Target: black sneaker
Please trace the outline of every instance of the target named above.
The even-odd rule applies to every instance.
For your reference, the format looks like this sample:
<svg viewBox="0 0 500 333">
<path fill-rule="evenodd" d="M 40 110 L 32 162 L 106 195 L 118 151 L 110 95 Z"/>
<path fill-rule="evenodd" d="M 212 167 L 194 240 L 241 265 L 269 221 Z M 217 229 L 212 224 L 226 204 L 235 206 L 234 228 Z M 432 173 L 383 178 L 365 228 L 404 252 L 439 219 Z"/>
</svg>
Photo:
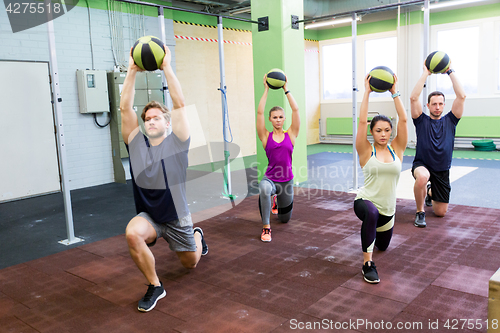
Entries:
<svg viewBox="0 0 500 333">
<path fill-rule="evenodd" d="M 364 280 L 369 283 L 375 284 L 380 282 L 380 281 L 376 267 L 373 261 L 368 261 L 363 265 L 362 272 Z"/>
<path fill-rule="evenodd" d="M 199 227 L 197 227 L 192 230 L 194 230 L 193 233 L 195 232 L 199 232 L 201 236 L 202 248 L 202 253 L 201 253 L 203 256 L 207 254 L 208 252 L 208 247 L 204 239 L 204 235 L 202 229 Z"/>
<path fill-rule="evenodd" d="M 432 198 L 429 194 L 429 189 L 431 188 L 431 184 L 427 184 L 427 190 L 425 200 L 425 205 L 428 207 L 432 207 Z"/>
<path fill-rule="evenodd" d="M 160 281 L 161 286 L 155 286 L 151 284 L 148 285 L 148 289 L 145 295 L 138 303 L 138 310 L 142 312 L 147 312 L 151 310 L 155 307 L 158 300 L 166 296 L 166 292 L 164 288 L 163 289 L 163 285 Z"/>
<path fill-rule="evenodd" d="M 414 224 L 417 227 L 423 228 L 426 227 L 425 216 L 425 212 L 417 212 Z"/>
</svg>

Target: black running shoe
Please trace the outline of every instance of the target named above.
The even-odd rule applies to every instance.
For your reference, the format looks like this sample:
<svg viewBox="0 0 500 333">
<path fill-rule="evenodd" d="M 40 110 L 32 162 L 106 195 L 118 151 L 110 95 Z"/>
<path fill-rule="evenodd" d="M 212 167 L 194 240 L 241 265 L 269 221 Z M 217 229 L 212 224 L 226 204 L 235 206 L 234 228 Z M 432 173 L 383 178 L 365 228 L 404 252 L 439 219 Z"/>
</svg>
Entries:
<svg viewBox="0 0 500 333">
<path fill-rule="evenodd" d="M 362 272 L 364 280 L 369 283 L 375 284 L 380 282 L 380 281 L 376 267 L 373 261 L 368 261 L 363 265 Z"/>
<path fill-rule="evenodd" d="M 197 227 L 192 230 L 194 230 L 193 234 L 195 232 L 199 232 L 201 236 L 202 248 L 202 253 L 201 253 L 203 256 L 207 254 L 208 252 L 208 247 L 204 239 L 204 235 L 202 229 L 199 227 Z"/>
<path fill-rule="evenodd" d="M 427 190 L 425 200 L 425 205 L 429 207 L 433 206 L 432 205 L 432 198 L 429 194 L 429 189 L 431 188 L 431 184 L 427 184 Z"/>
<path fill-rule="evenodd" d="M 166 292 L 164 288 L 163 289 L 163 285 L 160 281 L 161 286 L 155 286 L 151 284 L 148 285 L 148 289 L 145 295 L 138 303 L 138 310 L 142 312 L 147 312 L 151 310 L 155 307 L 158 300 L 166 296 Z"/>
<path fill-rule="evenodd" d="M 425 212 L 417 212 L 416 215 L 414 225 L 417 227 L 423 228 L 426 227 L 425 214 Z"/>
</svg>

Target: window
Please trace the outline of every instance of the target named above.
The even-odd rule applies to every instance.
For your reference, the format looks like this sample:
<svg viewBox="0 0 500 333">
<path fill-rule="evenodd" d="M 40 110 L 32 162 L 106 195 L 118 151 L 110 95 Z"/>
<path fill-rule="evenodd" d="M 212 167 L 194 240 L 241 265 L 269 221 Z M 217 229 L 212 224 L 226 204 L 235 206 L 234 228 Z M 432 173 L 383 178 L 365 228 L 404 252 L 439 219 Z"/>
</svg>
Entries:
<svg viewBox="0 0 500 333">
<path fill-rule="evenodd" d="M 437 50 L 446 52 L 450 58 L 452 68 L 456 70 L 459 76 L 460 81 L 464 88 L 466 94 L 470 94 L 478 92 L 479 36 L 479 27 L 470 27 L 466 28 L 456 29 L 437 31 Z M 454 95 L 452 84 L 450 79 L 444 75 L 436 75 L 436 90 L 443 92 L 446 95 L 450 94 Z"/>
<path fill-rule="evenodd" d="M 343 44 L 324 45 L 322 48 L 323 85 L 323 99 L 347 99 L 352 97 L 352 48 L 351 43 L 341 43 Z"/>
<path fill-rule="evenodd" d="M 385 66 L 390 68 L 396 75 L 397 65 L 397 37 L 389 37 L 387 38 L 382 38 L 367 40 L 365 42 L 365 73 L 368 74 L 374 67 L 381 66 Z M 372 93 L 370 97 L 389 97 L 391 96 L 390 92 L 386 92 L 382 93 Z M 360 84 L 363 85 L 364 83 Z"/>
</svg>

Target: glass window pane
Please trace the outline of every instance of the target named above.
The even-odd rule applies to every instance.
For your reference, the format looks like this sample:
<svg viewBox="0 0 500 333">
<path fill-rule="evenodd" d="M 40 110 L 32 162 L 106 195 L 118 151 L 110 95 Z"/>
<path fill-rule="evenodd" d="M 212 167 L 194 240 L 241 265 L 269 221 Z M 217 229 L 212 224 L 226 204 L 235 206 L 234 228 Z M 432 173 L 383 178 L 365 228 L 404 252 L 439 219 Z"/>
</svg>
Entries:
<svg viewBox="0 0 500 333">
<path fill-rule="evenodd" d="M 347 99 L 352 97 L 352 48 L 351 43 L 344 43 L 342 44 L 326 45 L 322 47 L 323 79 L 323 99 Z"/>
<path fill-rule="evenodd" d="M 375 67 L 380 66 L 384 66 L 389 67 L 392 71 L 396 73 L 397 65 L 397 37 L 390 37 L 386 38 L 383 38 L 367 40 L 365 42 L 365 69 L 366 75 Z M 371 97 L 390 97 L 391 95 L 389 91 L 384 93 L 375 93 L 371 94 Z"/>
<path fill-rule="evenodd" d="M 479 27 L 466 28 L 438 31 L 437 36 L 437 49 L 447 53 L 451 60 L 451 65 L 457 72 L 466 94 L 478 93 L 478 72 L 479 56 L 478 52 L 479 48 Z M 451 80 L 445 75 L 437 75 L 436 89 L 442 92 L 446 95 L 454 95 Z"/>
</svg>

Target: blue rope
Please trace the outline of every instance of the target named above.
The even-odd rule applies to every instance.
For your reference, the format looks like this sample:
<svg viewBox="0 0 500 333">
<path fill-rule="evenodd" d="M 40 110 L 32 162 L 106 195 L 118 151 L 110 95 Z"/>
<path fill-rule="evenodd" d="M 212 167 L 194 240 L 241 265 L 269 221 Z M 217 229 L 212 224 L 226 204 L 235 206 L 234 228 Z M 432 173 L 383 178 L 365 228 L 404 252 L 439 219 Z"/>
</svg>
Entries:
<svg viewBox="0 0 500 333">
<path fill-rule="evenodd" d="M 226 92 L 226 88 L 221 88 L 223 89 L 218 88 L 222 93 L 224 98 L 223 109 L 223 120 L 224 118 L 223 131 L 224 141 L 229 143 L 233 142 L 233 138 L 232 131 L 230 125 L 228 113 L 227 99 Z M 229 130 L 230 137 L 231 137 L 230 141 L 226 140 L 227 135 L 226 126 L 225 127 L 227 121 L 227 126 Z"/>
<path fill-rule="evenodd" d="M 230 143 L 233 141 L 232 133 L 229 121 L 227 101 L 226 88 L 219 89 L 223 95 L 223 117 L 224 121 L 223 126 L 223 131 L 224 141 Z M 236 197 L 232 194 L 228 193 L 229 185 L 228 179 L 227 168 L 225 167 L 223 173 L 224 179 L 224 188 L 222 194 L 223 196 L 229 198 L 232 202 Z M 230 151 L 224 151 L 225 161 L 225 166 L 229 164 Z M 231 138 L 229 142 L 227 139 L 226 123 L 227 121 L 227 128 L 229 129 L 229 133 Z"/>
</svg>

